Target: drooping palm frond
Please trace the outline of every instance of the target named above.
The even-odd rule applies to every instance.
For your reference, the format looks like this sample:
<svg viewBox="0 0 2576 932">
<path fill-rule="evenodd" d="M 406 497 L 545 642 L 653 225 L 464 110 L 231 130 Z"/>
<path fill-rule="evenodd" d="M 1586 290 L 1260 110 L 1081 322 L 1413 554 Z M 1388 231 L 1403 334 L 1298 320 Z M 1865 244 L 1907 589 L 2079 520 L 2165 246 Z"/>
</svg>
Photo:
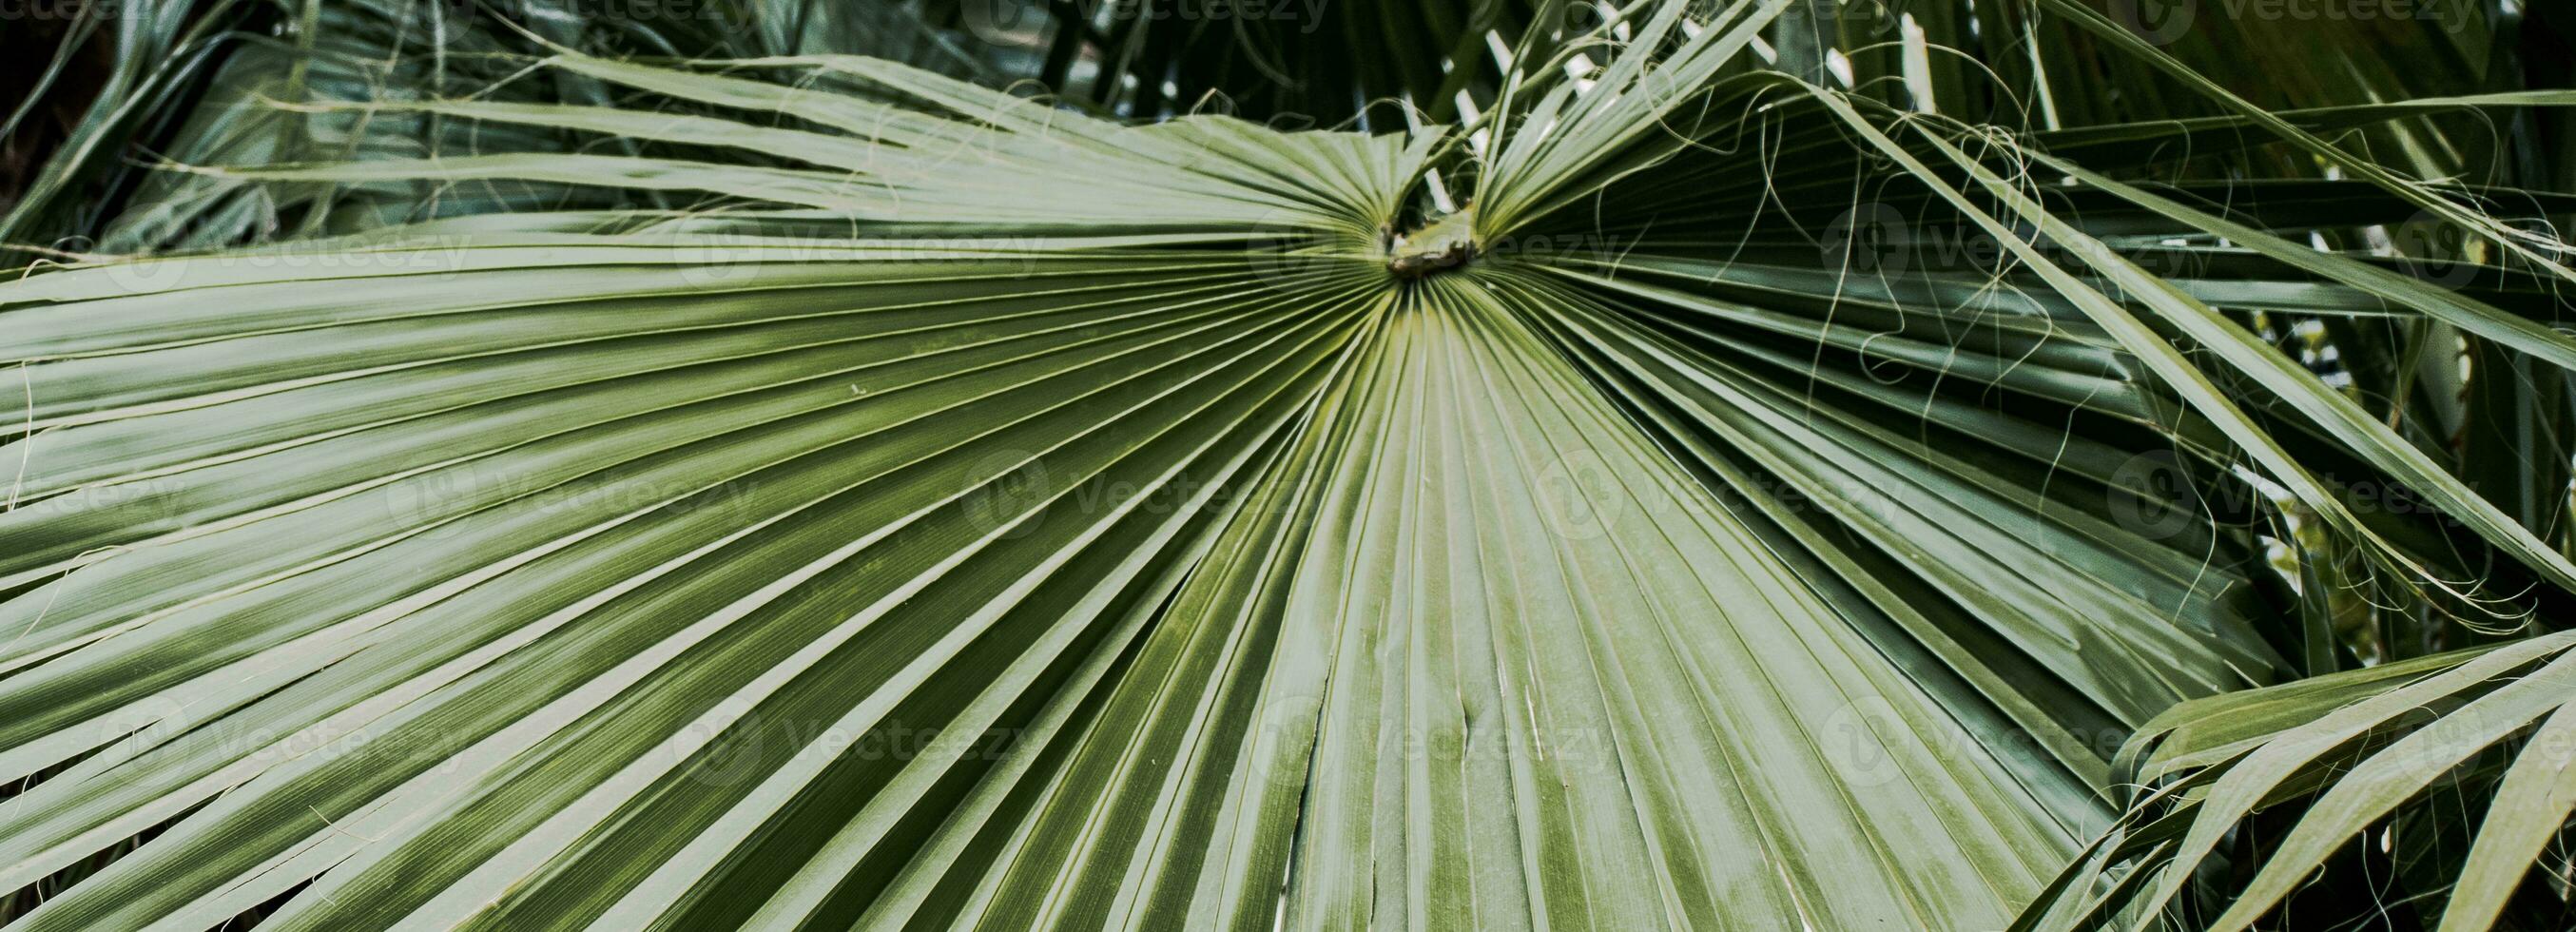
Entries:
<svg viewBox="0 0 2576 932">
<path fill-rule="evenodd" d="M 311 161 L 208 160 L 194 182 L 404 207 L 464 184 L 549 192 L 554 201 L 399 214 L 363 235 L 47 271 L 0 289 L 0 321 L 24 405 L 0 425 L 12 489 L 0 529 L 0 778 L 0 890 L 30 889 L 22 928 L 427 926 L 1296 925 L 2002 927 L 2028 904 L 2142 888 L 2114 746 L 2180 703 L 2283 695 L 2246 689 L 2344 663 L 2326 571 L 2374 581 L 2414 610 L 2549 616 L 2576 587 L 2576 567 L 2386 415 L 2323 381 L 2248 324 L 2260 312 L 2454 328 L 2542 368 L 2568 364 L 2552 243 L 2488 219 L 2513 197 L 2548 215 L 2567 205 L 2520 188 L 2413 185 L 2320 136 L 2576 103 L 2563 93 L 2270 111 L 2218 94 L 2198 117 L 2012 133 L 1766 68 L 1788 1 L 1727 4 L 1636 3 L 1580 44 L 1495 73 L 1470 124 L 1397 133 L 1285 133 L 1218 116 L 1124 126 L 873 58 L 793 54 L 656 67 L 557 50 L 524 77 L 584 95 L 396 95 L 298 111 L 335 121 L 413 121 L 479 141 L 472 150 Z M 2415 219 L 2498 258 L 2467 269 L 2315 248 L 2317 237 Z M 2352 175 L 2250 184 L 2201 173 L 2235 151 L 2354 163 Z M 2478 877 L 2530 868 L 2507 837 Z M 2126 61 L 2162 60 L 2085 20 Z"/>
<path fill-rule="evenodd" d="M 453 126 L 434 120 L 341 118 L 327 105 L 468 95 L 520 102 L 602 103 L 603 87 L 566 76 L 551 82 L 509 82 L 525 55 L 553 44 L 602 54 L 737 57 L 822 52 L 872 55 L 1000 84 L 1010 48 L 973 42 L 924 22 L 916 6 L 895 0 L 829 6 L 800 0 L 759 0 L 615 4 L 615 16 L 585 17 L 609 7 L 570 0 L 396 0 L 319 4 L 230 0 L 136 0 L 132 2 L 37 4 L 22 13 L 61 14 L 59 53 L 6 130 L 39 101 L 77 100 L 88 112 L 17 191 L 0 217 L 0 246 L 51 257 L 116 257 L 259 243 L 354 231 L 434 216 L 569 206 L 570 192 L 525 186 L 405 191 L 342 203 L 284 185 L 255 189 L 159 170 L 161 161 L 198 166 L 423 156 L 563 145 L 560 137 L 541 132 Z M 111 65 L 81 94 L 47 92 L 84 51 Z M 324 105 L 322 116 L 293 105 Z"/>
<path fill-rule="evenodd" d="M 2566 897 L 2548 889 L 2564 872 L 2563 850 L 2576 794 L 2568 781 L 2576 718 L 2566 710 L 2570 689 L 2569 635 L 2564 633 L 2187 702 L 2159 718 L 2124 753 L 2122 772 L 2147 790 L 2146 800 L 2065 875 L 2030 917 L 2046 928 L 2093 928 L 2109 916 L 2168 913 L 2189 928 L 2243 929 L 2275 911 L 2313 926 L 2398 922 L 2446 930 L 2561 928 L 2570 918 Z M 2363 898 L 2339 882 L 2311 892 L 2297 889 L 2320 870 L 2330 878 L 2367 872 L 2375 880 Z M 2223 847 L 2233 852 L 2219 878 L 2194 878 L 2188 869 Z M 2181 895 L 2198 883 L 2224 888 L 2227 898 Z M 2127 871 L 2117 884 L 2098 881 L 2110 867 Z"/>
</svg>

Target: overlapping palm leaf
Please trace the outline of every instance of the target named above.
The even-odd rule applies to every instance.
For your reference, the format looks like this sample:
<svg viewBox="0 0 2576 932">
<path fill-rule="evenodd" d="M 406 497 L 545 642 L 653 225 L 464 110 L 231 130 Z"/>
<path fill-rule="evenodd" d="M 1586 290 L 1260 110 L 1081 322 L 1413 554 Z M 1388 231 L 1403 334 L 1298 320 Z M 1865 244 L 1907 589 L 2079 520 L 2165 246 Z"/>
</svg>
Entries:
<svg viewBox="0 0 2576 932">
<path fill-rule="evenodd" d="M 2121 758 L 2120 773 L 2142 787 L 2142 803 L 2066 872 L 2028 916 L 2031 928 L 2095 928 L 2124 916 L 2165 917 L 2192 928 L 2245 929 L 2272 915 L 2318 924 L 2405 920 L 2445 930 L 2553 928 L 2567 922 L 2566 902 L 2547 891 L 2576 799 L 2568 779 L 2576 717 L 2567 713 L 2569 636 L 2562 633 L 2187 702 L 2145 728 Z M 2235 897 L 2198 896 L 2181 865 L 2201 865 L 2234 831 L 2261 837 L 2264 855 L 2247 863 L 2221 862 Z M 2377 877 L 2372 902 L 2302 892 L 2301 880 L 2321 872 L 2330 877 L 2366 872 Z"/>
</svg>

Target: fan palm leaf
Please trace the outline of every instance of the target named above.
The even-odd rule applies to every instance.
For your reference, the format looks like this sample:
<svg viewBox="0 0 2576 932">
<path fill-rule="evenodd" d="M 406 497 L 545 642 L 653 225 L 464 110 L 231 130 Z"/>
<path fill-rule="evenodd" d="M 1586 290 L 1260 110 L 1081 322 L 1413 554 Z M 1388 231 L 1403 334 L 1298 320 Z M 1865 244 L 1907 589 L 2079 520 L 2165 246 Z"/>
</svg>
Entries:
<svg viewBox="0 0 2576 932">
<path fill-rule="evenodd" d="M 2241 317 L 2260 308 L 2456 329 L 2544 367 L 2576 361 L 2553 301 L 2559 246 L 2489 217 L 2527 190 L 2431 187 L 2326 143 L 2321 133 L 2576 104 L 2576 94 L 2483 94 L 2275 112 L 2215 90 L 2198 116 L 2012 134 L 1759 65 L 1788 0 L 1642 4 L 1560 51 L 1527 34 L 1464 126 L 1293 133 L 1213 114 L 1132 126 L 880 59 L 815 53 L 645 65 L 558 48 L 528 66 L 600 94 L 324 102 L 298 111 L 490 132 L 477 152 L 195 164 L 186 176 L 222 189 L 410 202 L 461 186 L 529 184 L 568 194 L 554 209 L 436 211 L 347 235 L 52 269 L 0 286 L 0 324 L 23 404 L 1 415 L 0 762 L 0 889 L 43 893 L 12 928 L 409 927 L 1725 926 L 1990 928 L 2178 888 L 2144 861 L 2200 853 L 2301 757 L 2244 742 L 2345 725 L 2317 705 L 2442 663 L 2442 689 L 2490 688 L 2499 728 L 2393 747 L 2407 762 L 2469 753 L 2553 714 L 2543 688 L 2490 682 L 2564 645 L 2538 637 L 2489 654 L 2257 689 L 2337 662 L 2320 587 L 2284 587 L 2256 530 L 2284 526 L 2303 569 L 2334 561 L 2425 608 L 2517 617 L 2576 592 L 2576 566 L 2405 432 L 2282 353 Z M 2425 216 L 2506 259 L 2439 289 L 2422 265 L 2314 248 L 2298 236 Z M 2140 172 L 2179 146 L 2286 148 L 2350 174 L 2245 188 Z M 2151 780 L 2114 747 L 2213 705 L 2300 696 L 2205 742 L 2165 739 Z M 2124 784 L 2218 781 L 2189 833 L 2145 839 Z M 2384 814 L 2403 782 L 2363 777 L 2326 795 L 2298 858 Z M 2532 863 L 2532 834 L 2480 838 L 2459 909 L 2478 916 Z M 2079 8 L 2044 2 L 2146 67 L 2194 73 Z M 2504 777 L 2503 800 L 2543 812 L 2559 798 L 2543 761 Z M 2305 863 L 2260 873 L 2231 918 L 2258 918 Z"/>
</svg>

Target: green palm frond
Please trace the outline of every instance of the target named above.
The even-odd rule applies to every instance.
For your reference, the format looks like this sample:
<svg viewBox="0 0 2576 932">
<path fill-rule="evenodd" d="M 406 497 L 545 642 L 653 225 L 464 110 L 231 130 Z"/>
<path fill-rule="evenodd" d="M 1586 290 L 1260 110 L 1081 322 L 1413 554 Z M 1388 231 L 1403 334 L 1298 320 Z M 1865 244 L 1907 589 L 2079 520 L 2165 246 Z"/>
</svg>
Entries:
<svg viewBox="0 0 2576 932">
<path fill-rule="evenodd" d="M 1295 133 L 1216 113 L 1124 122 L 889 60 L 807 47 L 832 21 L 758 34 L 728 60 L 599 58 L 577 36 L 474 33 L 490 88 L 291 95 L 243 133 L 341 132 L 355 152 L 284 146 L 185 160 L 107 227 L 153 257 L 42 268 L 0 287 L 0 471 L 0 854 L 10 929 L 495 927 L 2037 927 L 2259 921 L 2340 844 L 2421 806 L 2418 769 L 2530 748 L 2442 791 L 2506 814 L 2407 868 L 2462 921 L 2543 915 L 2552 894 L 2525 879 L 2563 824 L 2555 626 L 2576 584 L 2542 471 L 2468 467 L 2423 423 L 2446 339 L 2555 380 L 2576 360 L 2561 302 L 2566 247 L 2521 219 L 2576 213 L 2543 185 L 2424 183 L 2468 147 L 2393 168 L 2338 141 L 2439 138 L 2446 121 L 2558 113 L 2576 93 L 2409 85 L 2433 98 L 2246 100 L 2084 6 L 2039 0 L 1985 23 L 2032 17 L 2174 94 L 2131 114 L 2007 123 L 1971 106 L 2100 80 L 2030 52 L 1992 81 L 1828 37 L 1795 47 L 1806 3 L 1631 3 L 1586 34 L 1556 5 L 1492 4 L 1385 33 L 1418 48 L 1473 36 L 1480 65 L 1335 77 L 1416 103 L 1414 119 Z M 1085 66 L 1214 88 L 1248 57 L 1321 75 L 1282 34 L 1208 53 L 1148 21 L 1134 56 Z M 2359 628 L 2399 614 L 2496 642 L 2472 655 L 2385 648 L 2361 671 Z M 2234 886 L 2197 872 L 2265 811 L 2298 827 Z M 2285 350 L 2288 319 L 2346 336 L 2355 392 Z M 281 242 L 231 247 L 277 203 L 317 216 Z M 1915 27 L 1973 49 L 1957 10 L 1910 4 Z M 245 124 L 200 113 L 186 136 L 219 153 Z M 2439 249 L 2369 249 L 2370 235 L 2438 230 Z M 2401 713 L 2437 695 L 2463 704 L 2437 728 Z M 1278 84 L 1281 109 L 1353 93 Z M 1149 116 L 1176 108 L 1096 97 L 1089 108 Z"/>
<path fill-rule="evenodd" d="M 753 57 L 811 52 L 868 54 L 1001 84 L 1008 49 L 961 42 L 903 2 L 868 2 L 842 9 L 805 0 L 719 0 L 594 4 L 573 0 L 380 0 L 307 4 L 277 0 L 133 0 L 114 3 L 32 3 L 12 17 L 65 13 L 63 56 L 46 74 L 58 75 L 74 51 L 96 45 L 114 65 L 84 103 L 89 112 L 0 215 L 0 247 L 24 248 L 50 258 L 120 257 L 346 233 L 437 216 L 571 206 L 580 193 L 536 186 L 416 187 L 343 201 L 287 185 L 249 189 L 217 179 L 155 170 L 164 162 L 198 166 L 454 155 L 487 147 L 560 148 L 561 136 L 523 128 L 465 125 L 383 112 L 350 119 L 333 105 L 462 96 L 520 102 L 604 104 L 604 87 L 564 71 L 548 81 L 510 81 L 526 55 L 552 45 L 620 55 Z M 614 11 L 593 23 L 584 13 Z"/>
<path fill-rule="evenodd" d="M 2370 869 L 2380 874 L 2378 905 L 2305 895 L 2284 912 L 2318 924 L 2357 921 L 2371 911 L 2391 909 L 2443 930 L 2556 927 L 2566 922 L 2565 902 L 2549 895 L 2516 897 L 2538 864 L 2551 864 L 2576 803 L 2568 778 L 2576 716 L 2568 713 L 2570 636 L 2560 634 L 2187 702 L 2157 719 L 2123 754 L 2122 772 L 2142 787 L 2144 802 L 2075 865 L 2031 915 L 2047 928 L 2090 928 L 2122 912 L 2176 911 L 2192 928 L 2245 929 L 2292 898 L 2303 881 L 2318 871 Z M 2192 882 L 2187 869 L 2220 848 L 2264 847 L 2233 875 L 2230 901 L 2177 896 Z M 2119 883 L 2099 882 L 2108 868 L 2125 873 Z M 2429 796 L 2437 806 L 2409 805 Z"/>
</svg>

